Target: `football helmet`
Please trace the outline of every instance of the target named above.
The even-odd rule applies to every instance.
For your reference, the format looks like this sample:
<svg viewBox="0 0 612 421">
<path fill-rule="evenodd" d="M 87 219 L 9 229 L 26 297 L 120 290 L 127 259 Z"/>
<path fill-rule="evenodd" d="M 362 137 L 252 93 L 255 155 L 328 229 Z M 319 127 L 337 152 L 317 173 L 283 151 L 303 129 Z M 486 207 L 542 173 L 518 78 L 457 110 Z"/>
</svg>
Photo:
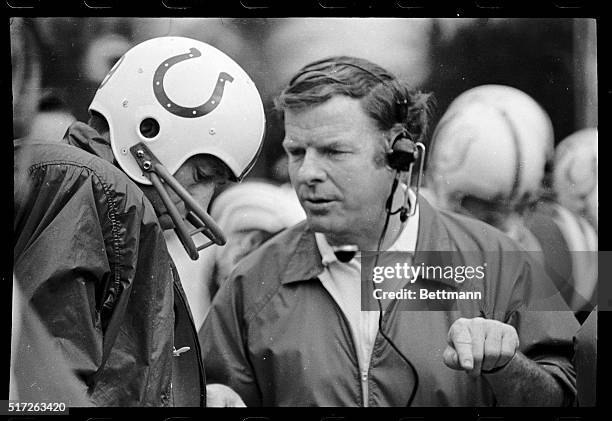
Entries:
<svg viewBox="0 0 612 421">
<path fill-rule="evenodd" d="M 554 141 L 552 124 L 548 115 L 537 102 L 521 90 L 503 85 L 483 85 L 471 89 L 458 96 L 450 105 L 434 131 L 427 174 L 428 184 L 434 191 L 441 207 L 459 211 L 464 197 L 506 214 L 523 203 L 531 201 L 538 197 L 541 191 L 546 162 L 552 159 Z"/>
<path fill-rule="evenodd" d="M 567 208 L 585 217 L 597 228 L 598 222 L 598 130 L 594 128 L 586 128 L 574 133 L 562 140 L 556 148 L 553 175 L 553 187 L 559 202 Z"/>
<path fill-rule="evenodd" d="M 178 236 L 192 259 L 198 259 L 198 251 L 214 243 L 223 245 L 226 241 L 220 228 L 207 213 L 172 176 L 188 158 L 200 154 L 212 155 L 226 164 L 235 180 L 240 181 L 252 167 L 261 149 L 264 134 L 265 118 L 263 104 L 256 86 L 247 74 L 235 61 L 219 50 L 203 42 L 183 37 L 170 36 L 150 39 L 131 48 L 114 65 L 101 83 L 88 110 L 101 114 L 108 123 L 112 150 L 117 163 L 126 174 L 138 183 L 155 187 L 172 217 Z M 188 219 L 196 227 L 196 231 L 190 232 L 167 193 L 166 188 L 171 188 L 180 196 L 190 211 Z M 191 238 L 196 232 L 202 232 L 212 241 L 197 248 Z"/>
</svg>

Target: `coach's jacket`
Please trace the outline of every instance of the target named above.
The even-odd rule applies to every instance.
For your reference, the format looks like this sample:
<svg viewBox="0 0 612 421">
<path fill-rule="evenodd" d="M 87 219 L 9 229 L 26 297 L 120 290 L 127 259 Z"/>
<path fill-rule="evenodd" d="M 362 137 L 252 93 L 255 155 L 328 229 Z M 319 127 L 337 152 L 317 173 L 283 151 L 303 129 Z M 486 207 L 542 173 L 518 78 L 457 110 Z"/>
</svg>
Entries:
<svg viewBox="0 0 612 421">
<path fill-rule="evenodd" d="M 64 143 L 54 142 L 14 141 L 14 274 L 25 298 L 37 312 L 54 341 L 95 405 L 104 406 L 197 406 L 205 404 L 205 382 L 197 337 L 187 302 L 153 208 L 141 190 L 122 172 L 108 161 L 113 159 L 109 147 L 89 126 L 79 123 L 70 128 Z M 42 382 L 36 382 L 37 368 L 33 367 L 21 380 L 21 387 L 37 388 Z M 189 351 L 173 357 L 173 348 L 191 347 Z M 30 391 L 45 399 L 45 389 Z M 98 152 L 105 160 L 89 152 Z"/>
<path fill-rule="evenodd" d="M 304 222 L 275 237 L 244 259 L 215 297 L 210 311 L 199 333 L 209 381 L 227 384 L 240 394 L 247 405 L 280 406 L 363 406 L 361 381 L 368 381 L 367 405 L 372 406 L 405 406 L 415 385 L 415 377 L 411 369 L 379 334 L 376 339 L 367 376 L 361 377 L 355 348 L 348 323 L 339 307 L 317 278 L 324 269 L 313 233 Z M 452 370 L 442 363 L 449 327 L 459 317 L 478 317 L 493 318 L 513 325 L 519 333 L 521 351 L 551 373 L 563 387 L 568 406 L 575 400 L 575 375 L 572 363 L 572 337 L 578 328 L 577 321 L 546 278 L 540 279 L 534 264 L 513 241 L 489 225 L 451 213 L 436 211 L 421 197 L 419 228 L 414 264 L 477 265 L 485 259 L 488 265 L 486 282 L 463 283 L 456 288 L 482 292 L 483 300 L 457 301 L 455 309 L 432 311 L 401 311 L 408 303 L 396 301 L 385 313 L 383 324 L 385 331 L 415 367 L 419 377 L 419 384 L 413 406 L 487 406 L 496 404 L 496 398 L 484 377 L 473 379 L 463 372 Z M 437 250 L 457 251 L 453 256 L 424 252 Z M 564 311 L 534 311 L 543 309 Z"/>
</svg>

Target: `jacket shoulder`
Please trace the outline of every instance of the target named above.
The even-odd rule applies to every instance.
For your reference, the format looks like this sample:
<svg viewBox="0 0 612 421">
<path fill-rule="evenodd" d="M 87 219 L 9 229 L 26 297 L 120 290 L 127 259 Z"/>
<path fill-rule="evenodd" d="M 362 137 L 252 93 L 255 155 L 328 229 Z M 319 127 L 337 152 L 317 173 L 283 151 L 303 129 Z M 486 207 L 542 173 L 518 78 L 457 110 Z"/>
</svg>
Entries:
<svg viewBox="0 0 612 421">
<path fill-rule="evenodd" d="M 230 288 L 234 294 L 239 294 L 244 304 L 245 309 L 252 309 L 257 308 L 270 298 L 281 287 L 283 274 L 304 237 L 313 234 L 308 231 L 307 221 L 303 221 L 294 226 L 280 232 L 243 258 L 238 264 L 227 281 L 221 288 Z"/>
<path fill-rule="evenodd" d="M 279 253 L 282 255 L 291 256 L 297 247 L 299 242 L 304 235 L 313 234 L 308 230 L 308 225 L 306 219 L 293 226 L 283 230 L 271 237 L 258 248 L 247 256 L 259 256 L 259 258 L 272 252 Z"/>
<path fill-rule="evenodd" d="M 44 174 L 43 176 L 46 181 L 57 181 L 63 179 L 70 181 L 75 188 L 77 184 L 93 179 L 93 183 L 98 183 L 101 191 L 112 198 L 113 202 L 117 205 L 117 212 L 123 212 L 135 206 L 139 208 L 147 207 L 144 193 L 126 174 L 109 162 L 97 156 L 72 145 L 60 142 L 44 142 L 28 141 L 24 142 L 14 141 L 14 172 L 17 191 L 18 186 L 26 187 L 30 184 L 21 185 L 18 181 L 36 173 Z M 64 193 L 68 194 L 70 189 L 64 189 Z M 79 177 L 73 177 L 78 171 Z"/>
<path fill-rule="evenodd" d="M 497 228 L 480 220 L 449 211 L 443 210 L 437 210 L 439 218 L 451 241 L 457 249 L 496 252 L 501 250 L 508 251 L 524 251 L 520 244 L 511 238 L 505 233 Z"/>
<path fill-rule="evenodd" d="M 239 262 L 235 270 L 235 274 L 252 274 L 254 270 L 255 272 L 264 271 L 269 274 L 282 272 L 286 267 L 286 265 L 298 247 L 298 244 L 304 235 L 308 235 L 307 221 L 303 221 L 292 227 L 288 228 L 273 236 Z"/>
<path fill-rule="evenodd" d="M 110 176 L 119 180 L 129 178 L 125 174 L 111 163 L 97 156 L 72 145 L 61 142 L 14 141 L 14 151 L 15 163 L 19 165 L 19 169 L 26 170 L 36 167 L 49 166 L 62 166 L 83 167 L 94 171 L 99 174 Z"/>
</svg>

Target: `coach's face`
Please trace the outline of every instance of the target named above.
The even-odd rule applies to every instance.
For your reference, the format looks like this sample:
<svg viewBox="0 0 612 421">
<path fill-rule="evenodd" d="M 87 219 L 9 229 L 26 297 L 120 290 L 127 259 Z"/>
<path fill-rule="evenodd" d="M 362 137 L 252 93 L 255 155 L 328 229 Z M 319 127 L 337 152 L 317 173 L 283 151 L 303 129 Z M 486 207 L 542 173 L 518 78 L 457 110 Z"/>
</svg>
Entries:
<svg viewBox="0 0 612 421">
<path fill-rule="evenodd" d="M 324 233 L 337 242 L 359 244 L 359 239 L 377 237 L 384 221 L 384 205 L 390 190 L 393 174 L 384 164 L 384 137 L 373 121 L 362 109 L 358 100 L 343 96 L 336 96 L 322 104 L 302 109 L 285 111 L 285 137 L 283 145 L 289 157 L 288 165 L 290 178 L 305 211 L 310 225 L 315 231 Z"/>
</svg>

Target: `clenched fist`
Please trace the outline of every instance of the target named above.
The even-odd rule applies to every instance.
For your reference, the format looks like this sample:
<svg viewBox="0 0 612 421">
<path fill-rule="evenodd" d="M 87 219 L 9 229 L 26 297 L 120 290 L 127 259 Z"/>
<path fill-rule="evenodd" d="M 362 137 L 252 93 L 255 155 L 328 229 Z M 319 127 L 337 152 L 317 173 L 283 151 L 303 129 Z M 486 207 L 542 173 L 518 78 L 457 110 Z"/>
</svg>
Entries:
<svg viewBox="0 0 612 421">
<path fill-rule="evenodd" d="M 207 400 L 207 407 L 244 407 L 246 406 L 238 394 L 234 390 L 227 386 L 220 384 L 206 384 Z"/>
<path fill-rule="evenodd" d="M 448 332 L 448 345 L 443 354 L 444 363 L 449 367 L 456 370 L 463 370 L 473 377 L 480 376 L 481 372 L 504 367 L 515 355 L 519 345 L 519 341 L 517 333 L 513 326 L 494 320 L 485 319 L 478 317 L 473 319 L 459 318 L 453 323 Z"/>
</svg>

